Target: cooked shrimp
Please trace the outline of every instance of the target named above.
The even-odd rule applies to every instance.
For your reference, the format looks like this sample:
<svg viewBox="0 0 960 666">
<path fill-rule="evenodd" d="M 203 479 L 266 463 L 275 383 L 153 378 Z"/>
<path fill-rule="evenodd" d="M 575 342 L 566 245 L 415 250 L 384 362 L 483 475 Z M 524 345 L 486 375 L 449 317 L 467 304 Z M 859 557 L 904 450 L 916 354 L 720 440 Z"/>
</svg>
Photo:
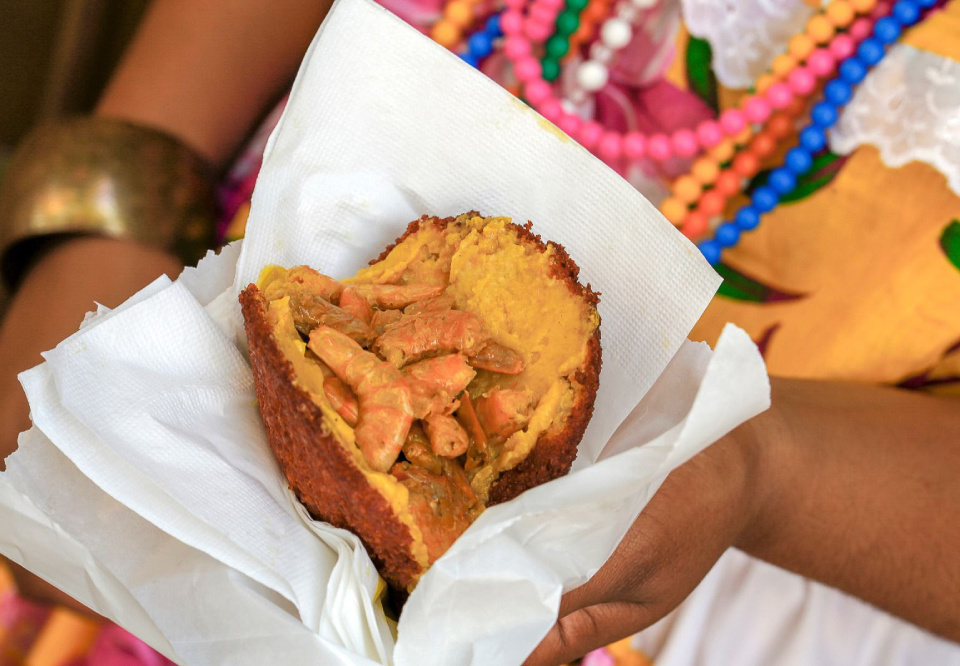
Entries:
<svg viewBox="0 0 960 666">
<path fill-rule="evenodd" d="M 441 295 L 419 301 L 408 306 L 403 309 L 403 313 L 407 315 L 419 314 L 425 312 L 431 312 L 449 310 L 453 309 L 456 300 L 451 296 L 445 293 Z"/>
<path fill-rule="evenodd" d="M 432 413 L 448 413 L 457 407 L 454 400 L 467 386 L 476 374 L 462 354 L 452 354 L 423 360 L 406 367 L 403 372 L 411 387 L 414 417 L 421 419 Z"/>
<path fill-rule="evenodd" d="M 505 438 L 526 426 L 533 406 L 534 394 L 529 390 L 495 389 L 475 401 L 475 407 L 478 418 L 485 432 L 493 436 Z"/>
<path fill-rule="evenodd" d="M 464 392 L 460 399 L 460 404 L 455 415 L 468 434 L 471 440 L 472 448 L 477 450 L 481 454 L 485 456 L 488 452 L 487 442 L 487 438 L 477 416 L 475 406 L 470 396 L 469 392 Z"/>
<path fill-rule="evenodd" d="M 372 306 L 382 309 L 402 309 L 416 302 L 437 296 L 444 291 L 445 286 L 437 286 L 418 284 L 402 285 L 358 284 L 353 286 L 357 293 L 365 297 Z"/>
<path fill-rule="evenodd" d="M 344 287 L 336 281 L 305 266 L 299 266 L 288 270 L 285 279 L 276 279 L 265 287 L 265 294 L 270 301 L 289 296 L 291 311 L 295 326 L 302 335 L 308 335 L 312 329 L 321 324 L 329 326 L 346 334 L 365 347 L 371 344 L 376 337 L 376 333 L 367 323 L 332 303 L 342 296 Z"/>
<path fill-rule="evenodd" d="M 353 315 L 334 305 L 319 294 L 308 290 L 299 282 L 273 283 L 270 288 L 277 298 L 289 297 L 290 309 L 294 324 L 298 332 L 306 336 L 318 325 L 325 325 L 340 331 L 365 346 L 371 344 L 376 337 L 375 331 L 368 325 Z"/>
<path fill-rule="evenodd" d="M 378 337 L 382 335 L 390 325 L 394 324 L 402 318 L 402 313 L 398 310 L 374 310 L 371 325 Z"/>
<path fill-rule="evenodd" d="M 369 346 L 376 338 L 376 332 L 367 324 L 350 313 L 318 297 L 311 297 L 304 300 L 296 301 L 291 297 L 291 308 L 296 328 L 302 334 L 309 335 L 312 330 L 318 326 L 326 326 L 342 333 L 355 341 L 362 346 Z"/>
<path fill-rule="evenodd" d="M 469 359 L 471 365 L 475 368 L 487 370 L 503 374 L 513 375 L 520 374 L 524 369 L 524 362 L 520 354 L 509 348 L 494 342 L 490 342 Z"/>
<path fill-rule="evenodd" d="M 470 487 L 462 471 L 458 474 L 448 468 L 457 467 L 456 463 L 444 460 L 444 474 L 436 474 L 406 462 L 396 463 L 390 473 L 404 486 L 409 489 L 409 509 L 421 530 L 430 561 L 434 561 L 447 551 L 454 541 L 470 524 L 483 508 Z"/>
<path fill-rule="evenodd" d="M 295 293 L 313 295 L 329 302 L 334 302 L 339 298 L 344 288 L 342 284 L 330 277 L 322 274 L 308 266 L 300 265 L 287 270 L 283 279 L 276 279 L 265 287 L 264 295 L 269 300 L 274 300 L 287 296 L 291 296 Z"/>
<path fill-rule="evenodd" d="M 368 300 L 358 293 L 354 287 L 346 287 L 340 295 L 339 306 L 340 308 L 358 318 L 366 324 L 370 325 L 373 315 L 373 310 Z"/>
<path fill-rule="evenodd" d="M 464 311 L 450 310 L 452 311 L 430 312 L 410 316 L 406 316 L 383 333 L 374 344 L 377 352 L 397 367 L 401 367 L 434 352 L 452 352 L 461 351 L 470 355 L 480 350 L 487 341 L 480 319 L 474 314 Z"/>
<path fill-rule="evenodd" d="M 342 380 L 355 392 L 359 403 L 358 424 L 355 430 L 356 443 L 368 464 L 376 471 L 387 472 L 396 460 L 412 424 L 411 391 L 405 379 L 396 367 L 361 348 L 354 340 L 333 328 L 321 325 L 311 331 L 308 346 Z"/>
<path fill-rule="evenodd" d="M 431 449 L 436 455 L 448 458 L 454 458 L 466 452 L 469 444 L 467 433 L 454 417 L 441 414 L 430 414 L 423 422 L 426 433 L 430 441 Z"/>
<path fill-rule="evenodd" d="M 319 368 L 324 378 L 333 377 L 335 376 L 332 370 L 315 354 L 308 348 L 306 348 L 304 354 L 305 358 L 309 363 L 314 364 Z"/>
<path fill-rule="evenodd" d="M 443 473 L 442 459 L 432 452 L 429 440 L 419 423 L 414 423 L 402 447 L 403 454 L 410 463 L 438 475 Z"/>
<path fill-rule="evenodd" d="M 476 496 L 471 487 L 465 471 L 454 459 L 442 458 L 444 475 L 453 482 L 463 497 L 465 501 L 472 505 L 477 501 Z"/>
<path fill-rule="evenodd" d="M 324 393 L 328 401 L 337 413 L 343 418 L 346 423 L 352 427 L 357 425 L 359 418 L 359 408 L 357 399 L 350 389 L 342 380 L 335 376 L 331 376 L 326 378 L 323 383 Z"/>
</svg>

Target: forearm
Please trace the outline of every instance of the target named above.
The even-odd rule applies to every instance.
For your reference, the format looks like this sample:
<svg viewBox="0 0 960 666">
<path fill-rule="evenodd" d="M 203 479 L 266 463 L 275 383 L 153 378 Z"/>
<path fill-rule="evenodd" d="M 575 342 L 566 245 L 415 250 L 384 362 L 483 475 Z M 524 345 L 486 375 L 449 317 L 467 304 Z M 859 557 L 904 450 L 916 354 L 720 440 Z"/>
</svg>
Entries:
<svg viewBox="0 0 960 666">
<path fill-rule="evenodd" d="M 166 253 L 125 241 L 96 238 L 83 238 L 68 242 L 47 253 L 28 274 L 10 303 L 0 326 L 0 471 L 5 468 L 4 459 L 16 449 L 18 433 L 30 427 L 27 401 L 18 383 L 17 374 L 41 362 L 41 354 L 77 330 L 85 313 L 95 308 L 95 300 L 113 308 L 164 272 L 174 278 L 180 272 L 180 262 Z M 80 604 L 20 567 L 9 563 L 21 594 L 83 610 Z"/>
<path fill-rule="evenodd" d="M 195 149 L 212 167 L 221 168 L 251 130 L 256 121 L 290 81 L 312 37 L 330 6 L 330 0 L 207 0 L 155 0 L 95 111 L 99 114 L 162 130 Z M 165 252 L 128 241 L 92 237 L 71 240 L 38 257 L 9 304 L 0 329 L 0 471 L 5 467 L 3 459 L 16 449 L 17 434 L 29 426 L 28 407 L 15 375 L 42 361 L 40 354 L 76 330 L 85 312 L 93 308 L 95 300 L 113 307 L 164 272 L 175 278 L 181 267 L 180 261 Z M 18 567 L 14 568 L 21 592 L 72 606 L 71 600 Z"/>
<path fill-rule="evenodd" d="M 271 0 L 154 0 L 96 112 L 163 129 L 191 145 L 213 164 L 219 166 L 249 131 L 268 100 L 288 82 L 328 8 L 329 0 L 288 0 L 279 4 Z M 26 425 L 27 413 L 16 379 L 16 373 L 41 361 L 38 354 L 75 330 L 83 314 L 97 301 L 116 305 L 162 272 L 179 273 L 180 264 L 167 253 L 126 241 L 89 238 L 67 241 L 54 250 L 37 258 L 38 264 L 29 272 L 8 307 L 0 334 L 0 425 L 10 431 Z M 0 436 L 0 459 L 16 447 L 11 438 Z"/>
<path fill-rule="evenodd" d="M 223 166 L 271 101 L 287 86 L 330 5 L 332 0 L 202 0 L 154 0 L 97 108 L 98 114 L 125 119 L 167 131 L 190 145 L 215 166 Z"/>
<path fill-rule="evenodd" d="M 52 348 L 61 340 L 76 331 L 85 313 L 95 308 L 95 300 L 112 308 L 163 273 L 176 277 L 181 267 L 179 262 L 168 254 L 124 241 L 90 238 L 71 241 L 49 252 L 29 273 L 9 305 L 0 329 L 0 470 L 3 466 L 2 459 L 16 449 L 16 434 L 30 426 L 25 396 L 17 383 L 17 374 L 41 362 L 40 353 Z"/>
<path fill-rule="evenodd" d="M 845 591 L 952 640 L 960 640 L 960 556 L 960 402 L 900 390 L 852 384 L 773 379 L 773 408 L 752 424 L 763 451 L 763 489 L 758 499 L 757 518 L 736 544 L 750 554 Z"/>
</svg>

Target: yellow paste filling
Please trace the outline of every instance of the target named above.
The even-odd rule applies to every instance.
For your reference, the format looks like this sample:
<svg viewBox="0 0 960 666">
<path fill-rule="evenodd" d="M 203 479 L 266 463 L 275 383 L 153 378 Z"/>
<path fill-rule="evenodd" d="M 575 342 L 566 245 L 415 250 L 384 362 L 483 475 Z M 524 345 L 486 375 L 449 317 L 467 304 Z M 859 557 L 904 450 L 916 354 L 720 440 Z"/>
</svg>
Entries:
<svg viewBox="0 0 960 666">
<path fill-rule="evenodd" d="M 600 321 L 595 308 L 572 295 L 568 285 L 551 274 L 554 247 L 549 246 L 543 251 L 519 237 L 509 218 L 462 216 L 444 228 L 428 222 L 392 249 L 387 257 L 341 283 L 345 285 L 440 285 L 455 302 L 454 308 L 478 315 L 490 340 L 521 355 L 524 369 L 518 374 L 506 374 L 480 369 L 465 390 L 477 401 L 497 388 L 528 392 L 534 405 L 525 426 L 497 444 L 490 457 L 469 470 L 470 486 L 481 504 L 474 512 L 478 515 L 497 476 L 522 462 L 545 433 L 562 429 L 576 399 L 578 389 L 573 375 L 585 362 L 589 343 Z M 283 353 L 293 365 L 298 383 L 322 411 L 329 433 L 347 450 L 373 487 L 387 500 L 400 520 L 409 527 L 414 541 L 414 556 L 423 566 L 436 558 L 431 535 L 425 537 L 411 508 L 411 490 L 392 475 L 371 469 L 355 443 L 354 430 L 328 401 L 323 388 L 324 374 L 316 358 L 312 358 L 294 323 L 288 297 L 269 302 L 274 335 Z M 284 279 L 288 270 L 273 266 L 263 270 L 258 286 L 267 294 L 271 284 Z M 428 499 L 436 505 L 436 496 Z"/>
</svg>

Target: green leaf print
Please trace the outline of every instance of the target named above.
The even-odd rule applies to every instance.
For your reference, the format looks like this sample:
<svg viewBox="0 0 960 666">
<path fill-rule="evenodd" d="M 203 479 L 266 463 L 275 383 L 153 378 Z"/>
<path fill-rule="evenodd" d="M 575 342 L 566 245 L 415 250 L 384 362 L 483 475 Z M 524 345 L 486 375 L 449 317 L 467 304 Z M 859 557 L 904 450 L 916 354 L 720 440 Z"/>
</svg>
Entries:
<svg viewBox="0 0 960 666">
<path fill-rule="evenodd" d="M 797 184 L 794 190 L 780 198 L 780 204 L 787 204 L 804 199 L 833 180 L 839 172 L 847 158 L 828 152 L 824 152 L 814 158 L 811 168 L 808 172 L 797 178 Z M 748 195 L 752 193 L 756 188 L 766 184 L 771 170 L 766 170 L 757 174 L 749 183 L 746 189 Z"/>
<path fill-rule="evenodd" d="M 709 43 L 706 40 L 690 36 L 686 50 L 686 72 L 687 80 L 691 90 L 707 104 L 714 112 L 718 112 L 718 99 L 717 82 L 712 70 L 712 51 Z"/>
<path fill-rule="evenodd" d="M 803 298 L 803 294 L 795 294 L 777 290 L 754 279 L 721 263 L 714 267 L 724 280 L 717 292 L 718 295 L 732 300 L 762 303 L 788 301 Z"/>
<path fill-rule="evenodd" d="M 946 226 L 943 231 L 940 238 L 940 244 L 947 258 L 956 268 L 960 269 L 960 221 L 954 220 Z"/>
</svg>

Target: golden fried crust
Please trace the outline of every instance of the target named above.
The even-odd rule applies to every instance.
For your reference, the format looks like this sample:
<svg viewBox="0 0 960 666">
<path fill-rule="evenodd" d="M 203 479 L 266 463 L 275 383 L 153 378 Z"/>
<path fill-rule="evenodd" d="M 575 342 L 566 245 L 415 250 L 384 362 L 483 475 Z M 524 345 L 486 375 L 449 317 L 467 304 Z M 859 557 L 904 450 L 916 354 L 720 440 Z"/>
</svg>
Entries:
<svg viewBox="0 0 960 666">
<path fill-rule="evenodd" d="M 556 433 L 549 432 L 539 438 L 534 448 L 522 462 L 516 467 L 503 473 L 491 487 L 489 495 L 488 506 L 508 501 L 528 489 L 567 474 L 577 454 L 577 449 L 592 415 L 598 386 L 601 363 L 600 333 L 598 328 L 588 344 L 588 357 L 584 367 L 577 372 L 575 379 L 580 386 L 572 409 L 562 430 Z"/>
<path fill-rule="evenodd" d="M 579 387 L 574 405 L 563 429 L 558 432 L 549 432 L 540 438 L 531 453 L 516 467 L 501 474 L 490 490 L 488 505 L 500 503 L 514 498 L 525 490 L 567 474 L 577 454 L 577 448 L 592 415 L 599 381 L 601 362 L 600 328 L 598 327 L 589 343 L 586 361 L 575 377 Z M 522 242 L 543 252 L 551 245 L 554 249 L 551 277 L 564 282 L 572 294 L 594 308 L 599 303 L 599 294 L 591 290 L 590 285 L 583 286 L 578 282 L 579 268 L 562 245 L 551 242 L 544 243 L 539 235 L 532 233 L 532 223 L 528 222 L 523 226 L 510 224 Z M 421 225 L 434 224 L 442 228 L 454 223 L 457 218 L 451 217 L 442 219 L 425 216 L 418 220 L 410 223 L 402 236 L 392 245 L 386 248 L 377 259 L 370 261 L 371 265 L 385 259 L 392 249 L 419 230 Z M 474 211 L 465 216 L 480 215 Z"/>
<path fill-rule="evenodd" d="M 360 537 L 383 578 L 392 586 L 399 589 L 412 588 L 423 571 L 411 554 L 413 540 L 408 528 L 400 522 L 386 500 L 373 488 L 341 445 L 324 431 L 322 412 L 304 391 L 295 384 L 294 371 L 274 339 L 267 316 L 266 301 L 257 286 L 250 284 L 240 296 L 259 406 L 273 452 L 292 489 L 314 518 L 351 531 Z"/>
</svg>

